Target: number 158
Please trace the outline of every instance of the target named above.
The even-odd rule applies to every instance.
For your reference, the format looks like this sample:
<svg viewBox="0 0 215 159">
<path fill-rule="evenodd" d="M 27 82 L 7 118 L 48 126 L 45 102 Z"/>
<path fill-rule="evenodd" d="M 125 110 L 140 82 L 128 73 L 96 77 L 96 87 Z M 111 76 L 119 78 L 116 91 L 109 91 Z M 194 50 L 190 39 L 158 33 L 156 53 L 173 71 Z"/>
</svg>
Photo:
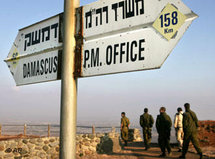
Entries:
<svg viewBox="0 0 215 159">
<path fill-rule="evenodd" d="M 167 27 L 171 25 L 172 23 L 172 25 L 176 25 L 178 22 L 178 14 L 176 11 L 172 12 L 172 14 L 168 13 L 167 13 L 160 16 L 161 24 L 162 29 L 164 26 Z"/>
</svg>

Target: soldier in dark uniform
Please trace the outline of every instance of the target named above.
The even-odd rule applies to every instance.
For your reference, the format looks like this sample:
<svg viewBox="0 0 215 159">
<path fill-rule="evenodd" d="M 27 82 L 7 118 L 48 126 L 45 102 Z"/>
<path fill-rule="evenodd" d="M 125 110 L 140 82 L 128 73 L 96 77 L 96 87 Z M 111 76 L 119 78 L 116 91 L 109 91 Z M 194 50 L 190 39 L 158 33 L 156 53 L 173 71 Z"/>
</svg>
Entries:
<svg viewBox="0 0 215 159">
<path fill-rule="evenodd" d="M 148 150 L 149 149 L 152 136 L 152 132 L 151 134 L 153 123 L 154 125 L 154 120 L 152 116 L 149 113 L 148 115 L 148 110 L 146 107 L 144 110 L 144 115 L 143 113 L 140 117 L 140 126 L 142 127 L 144 142 L 145 146 L 145 150 Z"/>
<path fill-rule="evenodd" d="M 197 152 L 200 156 L 200 159 L 203 157 L 202 151 L 199 145 L 199 142 L 197 137 L 198 131 L 198 126 L 199 128 L 198 121 L 196 114 L 192 111 L 190 109 L 190 105 L 189 103 L 185 103 L 184 105 L 185 109 L 185 113 L 183 115 L 183 123 L 184 139 L 182 151 L 182 156 L 181 154 L 180 158 L 185 158 L 186 153 L 187 153 L 190 141 L 191 141 L 195 148 Z"/>
<path fill-rule="evenodd" d="M 156 128 L 159 135 L 158 137 L 158 141 L 160 148 L 162 152 L 163 153 L 159 156 L 161 157 L 165 157 L 166 155 L 165 149 L 167 149 L 169 157 L 170 156 L 171 156 L 170 138 L 170 135 L 172 123 L 171 118 L 166 113 L 166 109 L 165 107 L 161 107 L 160 110 L 160 115 L 157 116 L 156 123 Z"/>
<path fill-rule="evenodd" d="M 128 136 L 128 132 L 130 124 L 130 123 L 129 119 L 125 116 L 125 112 L 122 112 L 121 115 L 122 119 L 121 117 L 121 135 L 123 142 L 124 140 L 125 146 L 127 146 Z"/>
</svg>

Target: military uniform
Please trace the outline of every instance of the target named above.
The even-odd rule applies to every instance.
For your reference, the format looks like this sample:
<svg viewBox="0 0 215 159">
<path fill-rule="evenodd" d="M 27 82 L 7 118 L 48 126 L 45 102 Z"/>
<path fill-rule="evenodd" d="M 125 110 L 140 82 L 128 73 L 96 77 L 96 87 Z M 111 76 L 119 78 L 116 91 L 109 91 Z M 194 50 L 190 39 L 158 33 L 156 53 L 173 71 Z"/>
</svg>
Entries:
<svg viewBox="0 0 215 159">
<path fill-rule="evenodd" d="M 161 114 L 157 116 L 156 123 L 156 127 L 158 134 L 159 134 L 158 139 L 159 146 L 162 152 L 162 156 L 166 156 L 165 150 L 166 148 L 169 154 L 171 153 L 170 140 L 170 135 L 172 123 L 171 119 L 165 112 L 161 112 L 163 113 L 159 113 Z"/>
<path fill-rule="evenodd" d="M 128 126 L 130 125 L 130 122 L 128 118 L 124 116 L 124 117 L 121 118 L 121 137 L 125 143 L 125 145 L 127 145 L 128 137 L 128 128 L 129 130 Z"/>
<path fill-rule="evenodd" d="M 186 153 L 187 153 L 190 141 L 192 141 L 192 143 L 199 155 L 202 156 L 202 151 L 199 145 L 199 142 L 197 136 L 198 131 L 197 128 L 199 127 L 198 122 L 198 121 L 197 117 L 195 113 L 189 109 L 183 114 L 183 123 L 184 139 L 182 153 L 182 157 L 185 157 Z"/>
<path fill-rule="evenodd" d="M 143 135 L 145 147 L 146 151 L 148 149 L 151 141 L 152 135 L 151 130 L 152 132 L 152 127 L 154 123 L 154 119 L 153 118 L 150 114 L 146 113 L 144 113 L 144 114 L 140 116 L 140 124 L 142 128 L 143 132 Z"/>
</svg>

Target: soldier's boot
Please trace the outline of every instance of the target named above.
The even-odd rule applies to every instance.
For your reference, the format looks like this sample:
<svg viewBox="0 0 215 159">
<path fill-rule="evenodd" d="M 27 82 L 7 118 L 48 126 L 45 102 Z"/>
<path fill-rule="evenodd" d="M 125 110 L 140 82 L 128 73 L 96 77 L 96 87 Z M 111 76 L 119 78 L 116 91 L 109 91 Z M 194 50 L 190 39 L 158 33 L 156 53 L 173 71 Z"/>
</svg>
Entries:
<svg viewBox="0 0 215 159">
<path fill-rule="evenodd" d="M 145 149 L 146 151 L 150 149 L 150 148 L 149 144 Z"/>
<path fill-rule="evenodd" d="M 184 159 L 185 159 L 185 155 L 181 155 L 181 156 L 178 157 Z"/>
<path fill-rule="evenodd" d="M 168 156 L 172 156 L 172 152 L 168 152 Z"/>
<path fill-rule="evenodd" d="M 163 153 L 158 157 L 166 157 L 166 155 L 167 154 Z"/>
<path fill-rule="evenodd" d="M 199 153 L 200 159 L 203 159 L 203 154 L 201 153 Z"/>
<path fill-rule="evenodd" d="M 146 152 L 149 148 L 149 145 L 147 144 L 145 144 L 145 150 Z"/>
</svg>

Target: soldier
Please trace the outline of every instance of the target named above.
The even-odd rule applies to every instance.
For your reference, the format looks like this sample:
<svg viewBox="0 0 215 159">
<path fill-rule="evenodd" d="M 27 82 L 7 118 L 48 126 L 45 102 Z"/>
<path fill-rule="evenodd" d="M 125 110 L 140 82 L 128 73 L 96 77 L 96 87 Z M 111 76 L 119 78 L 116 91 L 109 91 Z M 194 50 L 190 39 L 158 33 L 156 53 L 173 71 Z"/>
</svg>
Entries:
<svg viewBox="0 0 215 159">
<path fill-rule="evenodd" d="M 198 126 L 198 120 L 196 114 L 192 111 L 190 109 L 190 105 L 189 103 L 185 103 L 184 105 L 185 109 L 186 112 L 183 115 L 183 123 L 184 139 L 182 151 L 182 156 L 181 154 L 180 158 L 185 158 L 186 153 L 187 153 L 190 141 L 191 141 L 195 148 L 197 152 L 200 156 L 200 159 L 202 159 L 203 156 L 201 148 L 199 146 L 199 142 L 197 136 L 199 124 Z"/>
<path fill-rule="evenodd" d="M 125 116 L 125 112 L 122 112 L 121 115 L 122 119 L 121 117 L 121 135 L 123 142 L 124 140 L 125 146 L 127 146 L 128 136 L 128 132 L 130 124 L 130 123 L 129 119 Z"/>
<path fill-rule="evenodd" d="M 179 151 L 177 152 L 181 152 L 182 151 L 183 141 L 183 134 L 184 136 L 183 129 L 183 122 L 182 124 L 183 118 L 183 112 L 181 107 L 180 107 L 176 110 L 179 111 L 175 114 L 174 125 L 175 130 L 176 134 L 176 138 L 178 142 L 179 146 Z"/>
<path fill-rule="evenodd" d="M 165 157 L 166 155 L 165 149 L 167 149 L 169 157 L 170 155 L 171 157 L 172 152 L 171 154 L 170 139 L 170 135 L 172 123 L 171 118 L 166 113 L 166 109 L 165 107 L 161 107 L 160 110 L 160 115 L 157 116 L 156 123 L 156 128 L 159 135 L 158 137 L 158 141 L 160 148 L 162 152 L 163 153 L 159 156 L 161 157 Z"/>
<path fill-rule="evenodd" d="M 140 116 L 140 126 L 142 127 L 143 133 L 144 142 L 145 146 L 145 150 L 148 150 L 149 149 L 152 135 L 151 130 L 152 132 L 152 127 L 154 123 L 154 121 L 153 117 L 149 114 L 148 115 L 148 110 L 146 107 L 144 110 L 144 114 Z"/>
</svg>

